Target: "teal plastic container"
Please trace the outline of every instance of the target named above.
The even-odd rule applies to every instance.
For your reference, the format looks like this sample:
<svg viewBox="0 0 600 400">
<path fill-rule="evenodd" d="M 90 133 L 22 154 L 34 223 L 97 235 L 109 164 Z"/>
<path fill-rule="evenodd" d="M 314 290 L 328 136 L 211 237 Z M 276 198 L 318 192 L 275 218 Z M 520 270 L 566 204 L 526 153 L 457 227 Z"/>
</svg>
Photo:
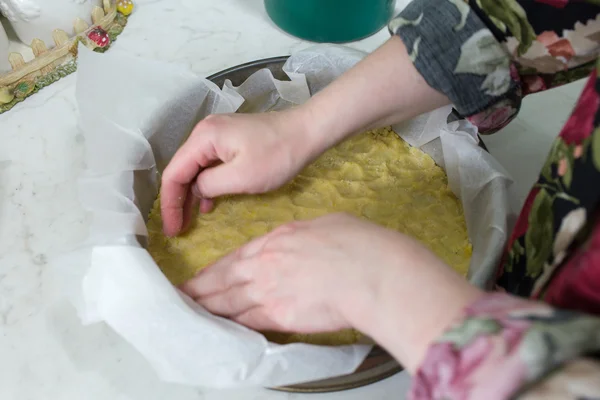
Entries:
<svg viewBox="0 0 600 400">
<path fill-rule="evenodd" d="M 393 16 L 396 0 L 264 0 L 267 13 L 274 23 L 284 31 L 299 38 L 315 42 L 341 43 L 353 41 L 367 37 L 375 33 L 385 26 Z"/>
</svg>

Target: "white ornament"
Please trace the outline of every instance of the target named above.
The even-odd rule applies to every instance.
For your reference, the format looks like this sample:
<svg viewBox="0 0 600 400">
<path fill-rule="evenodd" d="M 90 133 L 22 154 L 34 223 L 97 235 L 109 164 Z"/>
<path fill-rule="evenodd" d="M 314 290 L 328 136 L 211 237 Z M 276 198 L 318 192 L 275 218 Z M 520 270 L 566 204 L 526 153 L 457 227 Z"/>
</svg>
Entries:
<svg viewBox="0 0 600 400">
<path fill-rule="evenodd" d="M 66 32 L 70 36 L 74 34 L 73 29 L 73 23 L 76 18 L 80 18 L 91 25 L 91 13 L 94 6 L 102 6 L 102 0 L 0 0 L 0 9 L 4 15 L 8 18 L 18 37 L 24 43 L 30 45 L 33 39 L 37 38 L 43 40 L 47 47 L 50 48 L 54 46 L 52 36 L 52 32 L 56 29 L 60 29 Z"/>
<path fill-rule="evenodd" d="M 3 27 L 0 22 L 0 73 L 8 71 L 12 68 L 11 67 L 8 61 L 9 47 L 9 42 L 7 36 Z"/>
</svg>

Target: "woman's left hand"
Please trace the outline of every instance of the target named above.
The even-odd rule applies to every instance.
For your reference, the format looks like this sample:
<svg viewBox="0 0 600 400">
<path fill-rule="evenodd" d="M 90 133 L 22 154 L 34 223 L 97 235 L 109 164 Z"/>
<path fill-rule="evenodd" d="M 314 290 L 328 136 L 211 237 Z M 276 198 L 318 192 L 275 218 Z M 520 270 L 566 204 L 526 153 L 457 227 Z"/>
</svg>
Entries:
<svg viewBox="0 0 600 400">
<path fill-rule="evenodd" d="M 308 221 L 293 222 L 282 226 L 262 237 L 258 238 L 203 270 L 182 286 L 183 290 L 200 304 L 213 313 L 227 317 L 255 329 L 302 332 L 309 333 L 335 330 L 351 326 L 344 303 L 349 302 L 355 303 L 352 307 L 364 307 L 377 297 L 385 271 L 399 262 L 393 256 L 399 235 L 378 226 L 347 215 L 335 214 Z"/>
<path fill-rule="evenodd" d="M 368 335 L 390 351 L 410 370 L 424 354 L 429 345 L 479 292 L 453 271 L 421 244 L 405 235 L 345 214 L 334 214 L 308 221 L 295 222 L 281 226 L 268 234 L 253 241 L 201 271 L 198 275 L 182 285 L 182 290 L 212 313 L 230 318 L 253 329 L 303 333 L 325 332 L 353 327 Z"/>
</svg>

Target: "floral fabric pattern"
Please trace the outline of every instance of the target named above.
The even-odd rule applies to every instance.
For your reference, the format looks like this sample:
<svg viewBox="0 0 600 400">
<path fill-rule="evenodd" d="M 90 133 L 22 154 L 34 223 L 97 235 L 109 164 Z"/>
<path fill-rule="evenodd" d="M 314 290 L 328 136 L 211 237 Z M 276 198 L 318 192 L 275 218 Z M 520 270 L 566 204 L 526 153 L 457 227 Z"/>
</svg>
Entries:
<svg viewBox="0 0 600 400">
<path fill-rule="evenodd" d="M 544 299 L 545 290 L 558 267 L 562 265 L 564 261 L 569 262 L 569 257 L 574 249 L 572 245 L 577 237 L 585 228 L 590 229 L 594 221 L 588 222 L 588 216 L 593 216 L 599 205 L 600 197 L 600 186 L 592 184 L 600 180 L 600 145 L 594 145 L 600 138 L 594 127 L 600 100 L 598 94 L 596 72 L 589 79 L 571 116 L 554 142 L 548 158 L 521 214 L 509 243 L 509 249 L 499 274 L 498 283 L 512 293 Z"/>
<path fill-rule="evenodd" d="M 586 383 L 589 379 L 591 384 L 582 387 L 591 398 L 600 394 L 599 378 L 590 380 L 589 376 L 600 370 L 600 359 L 589 357 L 580 369 L 581 377 L 575 376 L 570 370 L 565 374 L 549 374 L 581 353 L 597 353 L 600 348 L 600 319 L 573 312 L 556 310 L 545 304 L 520 299 L 504 294 L 491 294 L 485 296 L 465 310 L 463 318 L 452 327 L 430 348 L 426 359 L 414 379 L 411 396 L 414 400 L 437 399 L 475 399 L 498 400 L 512 398 L 521 394 L 528 398 L 548 387 L 544 382 L 546 377 L 553 379 L 558 376 L 565 380 L 568 376 L 571 388 L 561 388 L 567 392 L 565 398 L 582 398 L 576 391 L 582 389 L 577 383 Z M 540 381 L 539 390 L 535 387 L 522 390 L 529 384 Z"/>
<path fill-rule="evenodd" d="M 510 59 L 502 44 L 498 41 L 484 23 L 463 0 L 418 0 L 409 4 L 397 19 L 392 20 L 389 27 L 391 31 L 401 37 L 418 70 L 429 85 L 448 96 L 461 116 L 470 116 L 487 110 L 501 99 L 515 94 L 511 107 L 518 111 L 520 103 L 520 83 L 510 77 Z"/>
<path fill-rule="evenodd" d="M 508 124 L 518 114 L 523 96 L 562 85 L 587 76 L 595 66 L 595 60 L 600 52 L 600 6 L 593 2 L 553 0 L 539 1 L 493 0 L 415 0 L 388 26 L 391 32 L 400 36 L 412 55 L 416 66 L 430 86 L 447 95 L 454 105 L 457 116 L 467 118 L 476 125 L 480 122 L 479 131 L 483 134 L 494 133 Z"/>
<path fill-rule="evenodd" d="M 496 132 L 512 121 L 519 111 L 522 97 L 587 77 L 588 81 L 571 116 L 554 142 L 547 160 L 523 207 L 497 274 L 497 286 L 503 293 L 489 293 L 465 310 L 464 315 L 431 347 L 414 380 L 411 395 L 412 399 L 539 399 L 543 398 L 600 399 L 600 81 L 597 77 L 597 59 L 600 54 L 600 0 L 414 0 L 388 27 L 403 39 L 415 66 L 430 86 L 443 93 L 453 102 L 456 116 L 469 119 L 484 134 Z"/>
</svg>

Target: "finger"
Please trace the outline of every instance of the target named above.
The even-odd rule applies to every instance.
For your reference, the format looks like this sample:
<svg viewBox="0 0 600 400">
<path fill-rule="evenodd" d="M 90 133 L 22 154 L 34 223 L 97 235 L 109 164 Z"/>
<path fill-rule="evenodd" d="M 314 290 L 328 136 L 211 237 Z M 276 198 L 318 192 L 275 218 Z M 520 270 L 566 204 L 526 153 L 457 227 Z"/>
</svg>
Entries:
<svg viewBox="0 0 600 400">
<path fill-rule="evenodd" d="M 202 193 L 201 193 L 196 184 L 192 184 L 191 187 L 191 191 L 194 197 L 198 199 L 199 199 L 199 209 L 198 209 L 201 214 L 205 214 L 211 212 L 214 206 L 214 201 L 211 199 L 203 197 Z"/>
<path fill-rule="evenodd" d="M 252 271 L 254 267 L 252 260 L 235 260 L 237 254 L 233 253 L 225 257 L 214 264 L 204 269 L 195 276 L 180 286 L 181 290 L 192 298 L 199 298 L 208 296 L 225 291 L 234 286 L 248 283 L 252 278 Z"/>
<path fill-rule="evenodd" d="M 203 167 L 218 159 L 211 137 L 213 135 L 197 135 L 191 137 L 177 152 L 163 173 L 161 189 L 161 213 L 163 221 L 163 228 L 166 235 L 171 236 L 177 235 L 183 227 L 183 208 L 191 182 L 195 179 L 198 174 Z"/>
<path fill-rule="evenodd" d="M 245 276 L 249 275 L 248 271 L 243 271 L 238 269 L 248 268 L 255 262 L 251 258 L 259 253 L 270 236 L 277 232 L 273 231 L 265 235 L 251 241 L 234 251 L 226 255 L 197 273 L 195 277 L 181 285 L 181 289 L 187 293 L 192 297 L 206 296 L 221 291 L 225 290 L 230 286 L 238 283 L 238 279 L 232 275 L 230 270 L 235 268 L 241 274 Z M 233 266 L 238 264 L 242 266 Z"/>
<path fill-rule="evenodd" d="M 250 275 L 247 269 L 252 268 L 256 261 L 251 258 L 261 251 L 270 236 L 275 235 L 277 230 L 274 230 L 266 235 L 256 238 L 234 251 L 226 255 L 202 270 L 191 280 L 185 283 L 194 286 L 192 294 L 196 296 L 205 296 L 216 292 L 225 290 L 230 286 L 238 283 L 238 279 L 232 275 L 231 269 L 234 269 L 245 277 Z M 200 281 L 203 287 L 196 287 Z M 210 287 L 210 291 L 204 288 L 205 285 Z"/>
<path fill-rule="evenodd" d="M 243 284 L 231 287 L 227 290 L 219 293 L 208 296 L 196 298 L 195 301 L 214 314 L 229 317 L 241 314 L 258 305 L 259 301 L 258 297 L 252 290 L 252 284 Z"/>
<path fill-rule="evenodd" d="M 188 189 L 183 207 L 183 218 L 182 227 L 181 231 L 184 232 L 188 229 L 191 224 L 196 208 L 201 200 L 192 195 L 191 190 Z"/>
<path fill-rule="evenodd" d="M 243 166 L 237 159 L 227 163 L 223 163 L 211 168 L 206 169 L 197 176 L 195 182 L 195 191 L 200 198 L 210 199 L 229 194 L 237 194 L 249 192 L 251 187 L 249 179 L 247 177 L 247 167 Z"/>
<path fill-rule="evenodd" d="M 161 216 L 163 223 L 163 231 L 165 235 L 170 237 L 175 236 L 180 233 L 183 227 L 183 208 L 186 198 L 186 187 L 183 185 L 171 185 L 168 183 L 163 183 L 163 190 L 161 190 Z"/>
<path fill-rule="evenodd" d="M 205 214 L 211 212 L 214 206 L 214 204 L 213 200 L 209 199 L 200 199 L 199 210 L 200 213 Z"/>
<path fill-rule="evenodd" d="M 258 268 L 268 267 L 259 263 L 254 257 L 261 252 L 268 242 L 278 236 L 287 235 L 295 231 L 305 223 L 301 222 L 294 222 L 292 223 L 283 225 L 270 232 L 265 235 L 251 241 L 234 252 L 228 254 L 211 265 L 203 269 L 194 277 L 180 286 L 180 289 L 193 298 L 206 296 L 226 290 L 230 287 L 238 284 L 250 281 Z"/>
<path fill-rule="evenodd" d="M 287 235 L 293 234 L 295 232 L 303 226 L 303 222 L 299 221 L 294 222 L 281 225 L 268 233 L 249 242 L 238 250 L 240 258 L 248 258 L 253 257 L 263 251 L 268 244 L 272 244 L 272 250 L 278 250 L 283 243 L 277 239 Z"/>
<path fill-rule="evenodd" d="M 236 316 L 232 317 L 232 320 L 251 329 L 262 331 L 268 330 L 275 331 L 281 331 L 280 326 L 271 319 L 267 312 L 265 308 L 260 306 L 256 306 L 256 307 L 248 309 L 248 310 Z"/>
</svg>

